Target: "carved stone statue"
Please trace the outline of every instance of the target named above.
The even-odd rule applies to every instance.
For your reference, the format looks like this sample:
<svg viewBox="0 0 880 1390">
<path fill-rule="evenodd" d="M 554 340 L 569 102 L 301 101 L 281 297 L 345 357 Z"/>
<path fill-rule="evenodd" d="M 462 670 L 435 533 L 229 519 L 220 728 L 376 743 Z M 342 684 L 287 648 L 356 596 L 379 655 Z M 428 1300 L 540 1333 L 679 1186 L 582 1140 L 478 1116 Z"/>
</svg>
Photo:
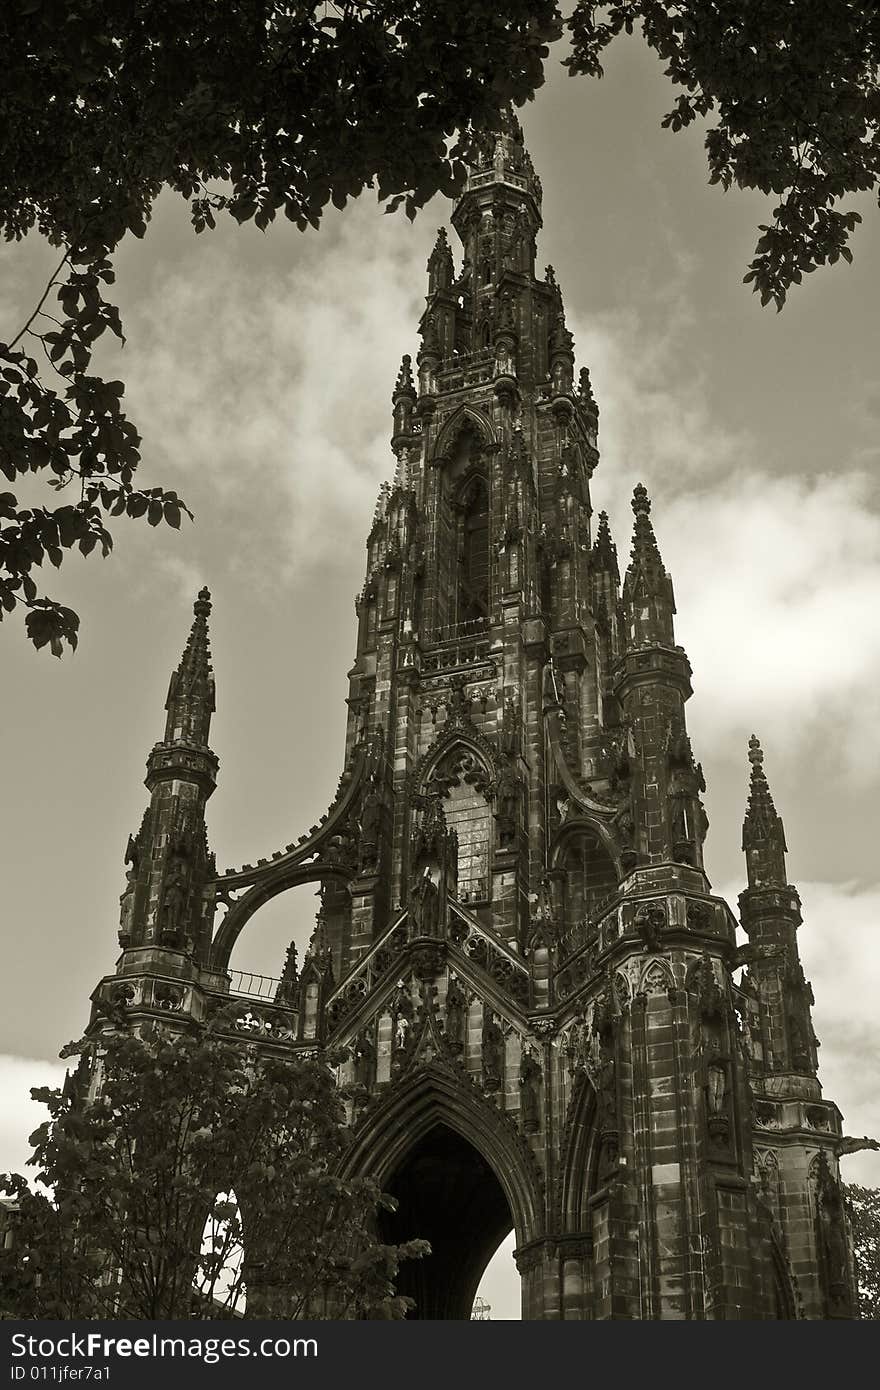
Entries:
<svg viewBox="0 0 880 1390">
<path fill-rule="evenodd" d="M 495 817 L 499 832 L 500 848 L 507 848 L 514 843 L 518 827 L 521 792 L 519 780 L 508 764 L 500 771 L 497 787 L 497 809 Z"/>
<path fill-rule="evenodd" d="M 414 1008 L 410 994 L 401 981 L 392 998 L 392 1048 L 395 1062 L 398 1066 L 404 1061 L 408 1050 L 412 1043 L 414 1035 L 413 1028 L 413 1018 Z"/>
<path fill-rule="evenodd" d="M 425 936 L 437 935 L 439 928 L 439 915 L 440 905 L 438 889 L 427 870 L 410 892 L 409 907 L 410 921 L 414 935 Z"/>
<path fill-rule="evenodd" d="M 502 756 L 508 759 L 515 758 L 519 751 L 520 727 L 520 715 L 516 702 L 512 697 L 508 697 L 505 701 L 503 713 L 499 749 Z"/>
<path fill-rule="evenodd" d="M 658 951 L 661 947 L 661 935 L 666 925 L 666 918 L 664 910 L 656 905 L 646 905 L 636 913 L 634 921 L 645 951 Z"/>
<path fill-rule="evenodd" d="M 542 1070 L 539 1062 L 528 1051 L 522 1053 L 520 1072 L 520 1112 L 523 1131 L 527 1133 L 536 1133 L 540 1127 L 540 1092 L 542 1081 Z"/>
<path fill-rule="evenodd" d="M 494 1015 L 488 1013 L 484 1021 L 482 1039 L 482 1055 L 483 1087 L 488 1092 L 498 1091 L 502 1087 L 504 1068 L 504 1039 L 502 1031 Z"/>
<path fill-rule="evenodd" d="M 467 1001 L 463 990 L 455 977 L 450 977 L 449 985 L 447 990 L 445 1006 L 445 1037 L 453 1053 L 458 1054 L 463 1050 L 464 1031 L 466 1020 Z"/>
<path fill-rule="evenodd" d="M 690 798 L 685 781 L 685 777 L 678 769 L 674 769 L 670 775 L 668 787 L 670 835 L 674 857 L 681 862 L 691 862 L 693 855 L 692 843 L 693 837 L 690 822 Z"/>
<path fill-rule="evenodd" d="M 360 859 L 360 867 L 362 871 L 373 870 L 378 862 L 382 819 L 382 796 L 374 781 L 371 779 L 365 792 L 361 808 L 360 826 L 361 832 Z"/>
<path fill-rule="evenodd" d="M 120 897 L 120 920 L 118 938 L 119 944 L 123 949 L 131 943 L 133 932 L 137 870 L 133 865 L 126 873 L 126 886 Z"/>
<path fill-rule="evenodd" d="M 542 678 L 542 695 L 544 707 L 551 706 L 557 706 L 561 703 L 555 670 L 551 659 L 544 667 Z"/>
<path fill-rule="evenodd" d="M 375 1054 L 375 1049 L 372 1042 L 366 1034 L 362 1033 L 356 1038 L 352 1048 L 352 1058 L 354 1066 L 354 1080 L 355 1084 L 366 1088 L 370 1086 L 374 1074 Z"/>
<path fill-rule="evenodd" d="M 554 922 L 555 916 L 553 892 L 553 881 L 549 875 L 545 874 L 541 878 L 539 885 L 534 913 L 535 921 L 545 926 L 551 926 Z"/>
<path fill-rule="evenodd" d="M 730 1140 L 729 1096 L 730 1088 L 730 1068 L 729 1059 L 724 1053 L 721 1039 L 717 1031 L 713 1029 L 704 1033 L 704 1092 L 706 1100 L 706 1116 L 708 1133 L 711 1141 L 718 1150 L 723 1151 L 728 1148 Z"/>
<path fill-rule="evenodd" d="M 725 1065 L 717 1056 L 712 1056 L 707 1064 L 706 1077 L 706 1089 L 707 1103 L 709 1114 L 716 1116 L 723 1114 L 727 1087 L 727 1071 Z M 714 1039 L 716 1047 L 721 1046 Z"/>
<path fill-rule="evenodd" d="M 178 850 L 173 853 L 165 879 L 160 912 L 160 937 L 162 944 L 176 947 L 179 943 L 184 926 L 185 911 L 188 897 L 188 868 L 184 850 Z"/>
</svg>

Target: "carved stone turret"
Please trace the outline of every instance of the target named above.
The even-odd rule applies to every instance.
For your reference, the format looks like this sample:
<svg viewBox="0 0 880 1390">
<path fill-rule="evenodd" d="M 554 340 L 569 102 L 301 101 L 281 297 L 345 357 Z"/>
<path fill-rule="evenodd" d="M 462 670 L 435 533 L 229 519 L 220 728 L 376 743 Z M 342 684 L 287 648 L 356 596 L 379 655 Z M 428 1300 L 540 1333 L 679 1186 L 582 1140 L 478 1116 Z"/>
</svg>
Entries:
<svg viewBox="0 0 880 1390">
<path fill-rule="evenodd" d="M 765 1044 L 763 1062 L 766 1073 L 794 1074 L 814 1078 L 818 1062 L 811 1018 L 812 990 L 803 973 L 797 942 L 797 930 L 802 921 L 800 899 L 795 887 L 787 882 L 785 857 L 786 849 L 783 823 L 777 813 L 763 767 L 763 751 L 755 734 L 748 741 L 751 770 L 748 804 L 743 826 L 743 848 L 746 856 L 748 887 L 739 897 L 742 922 L 750 943 L 749 979 L 761 1002 L 762 1028 Z M 805 1093 L 814 1094 L 811 1084 Z"/>
<path fill-rule="evenodd" d="M 152 797 L 137 834 L 128 838 L 126 885 L 121 901 L 119 942 L 124 951 L 147 948 L 175 953 L 191 959 L 205 959 L 209 950 L 212 919 L 212 893 L 208 885 L 216 869 L 207 845 L 204 815 L 206 802 L 214 790 L 218 762 L 208 743 L 215 698 L 208 631 L 211 604 L 208 589 L 202 589 L 195 603 L 191 632 L 178 667 L 171 677 L 167 699 L 165 737 L 148 755 L 146 785 Z"/>
</svg>

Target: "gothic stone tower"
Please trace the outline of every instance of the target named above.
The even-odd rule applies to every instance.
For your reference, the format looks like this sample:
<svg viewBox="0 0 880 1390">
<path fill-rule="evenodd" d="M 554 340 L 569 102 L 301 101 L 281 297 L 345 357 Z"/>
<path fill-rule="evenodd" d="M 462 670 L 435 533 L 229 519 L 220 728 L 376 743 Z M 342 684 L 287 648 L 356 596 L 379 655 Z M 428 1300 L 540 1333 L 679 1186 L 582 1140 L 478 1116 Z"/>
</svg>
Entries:
<svg viewBox="0 0 880 1390">
<path fill-rule="evenodd" d="M 703 868 L 704 782 L 685 727 L 692 670 L 675 638 L 673 585 L 658 551 L 645 487 L 634 488 L 632 554 L 622 583 L 605 513 L 594 523 L 590 484 L 597 462 L 598 411 L 586 370 L 576 378 L 573 345 L 554 272 L 535 273 L 542 191 L 513 118 L 502 136 L 483 141 L 451 220 L 465 251 L 458 275 L 443 231 L 430 258 L 416 373 L 405 357 L 393 393 L 394 482 L 383 484 L 368 540 L 342 777 L 329 813 L 298 842 L 253 866 L 218 874 L 208 850 L 203 816 L 218 764 L 207 743 L 214 698 L 207 634 L 209 595 L 199 595 L 191 637 L 168 694 L 166 735 L 148 758 L 149 809 L 128 850 L 118 968 L 95 993 L 129 1009 L 132 1018 L 199 1018 L 233 998 L 241 1037 L 270 1049 L 342 1052 L 341 1077 L 358 1084 L 346 1170 L 375 1176 L 400 1202 L 388 1238 L 427 1237 L 435 1253 L 406 1272 L 401 1288 L 417 1300 L 417 1317 L 466 1318 L 486 1260 L 512 1227 L 526 1319 L 744 1319 L 855 1317 L 852 1260 L 838 1174 L 840 1112 L 821 1095 L 807 983 L 798 956 L 799 897 L 786 878 L 784 837 L 753 738 L 751 788 L 743 835 L 749 883 L 739 902 L 748 945 L 737 946 L 732 910 L 713 894 Z M 237 936 L 267 899 L 306 881 L 321 884 L 319 921 L 300 972 L 292 950 L 278 980 L 244 979 L 228 967 Z M 248 1294 L 283 1315 L 284 1290 L 251 1284 Z"/>
</svg>

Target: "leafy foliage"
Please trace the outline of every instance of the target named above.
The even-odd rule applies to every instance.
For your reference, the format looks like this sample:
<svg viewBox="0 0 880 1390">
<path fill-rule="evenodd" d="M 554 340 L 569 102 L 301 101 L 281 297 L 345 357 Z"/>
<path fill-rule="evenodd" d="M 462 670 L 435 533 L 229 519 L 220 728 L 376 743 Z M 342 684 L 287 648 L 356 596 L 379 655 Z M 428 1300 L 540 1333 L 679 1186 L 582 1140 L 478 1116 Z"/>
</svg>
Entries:
<svg viewBox="0 0 880 1390">
<path fill-rule="evenodd" d="M 343 1099 L 327 1066 L 313 1060 L 262 1057 L 208 1030 L 176 1035 L 158 1028 L 144 1036 L 116 1032 L 65 1050 L 81 1057 L 77 1084 L 31 1092 L 49 1107 L 50 1119 L 31 1136 L 39 1182 L 46 1191 L 32 1191 L 19 1174 L 0 1178 L 0 1189 L 15 1201 L 12 1245 L 0 1254 L 3 1313 L 8 1316 L 63 1319 L 97 1317 L 152 1319 L 215 1317 L 223 1310 L 241 1313 L 247 1279 L 253 1279 L 245 1317 L 276 1315 L 259 1293 L 266 1279 L 284 1289 L 285 1317 L 402 1317 L 409 1301 L 394 1295 L 399 1260 L 420 1256 L 429 1248 L 421 1241 L 385 1246 L 376 1239 L 377 1213 L 394 1205 L 371 1180 L 342 1180 L 332 1171 L 345 1143 Z"/>
<path fill-rule="evenodd" d="M 144 237 L 155 199 L 164 186 L 187 198 L 196 233 L 215 227 L 219 214 L 266 229 L 280 211 L 298 228 L 317 227 L 328 202 L 339 208 L 369 186 L 392 208 L 402 202 L 410 216 L 439 190 L 453 195 L 464 180 L 463 157 L 475 127 L 496 128 L 508 101 L 525 101 L 541 83 L 547 41 L 561 32 L 554 0 L 514 0 L 500 8 L 486 0 L 353 0 L 316 4 L 284 0 L 87 0 L 12 0 L 0 9 L 4 80 L 0 88 L 0 227 L 7 239 L 20 239 L 34 228 L 64 253 L 33 315 L 0 349 L 0 471 L 12 485 L 35 475 L 57 491 L 71 486 L 76 498 L 59 508 L 20 505 L 16 492 L 0 492 L 0 618 L 23 605 L 30 640 L 58 655 L 77 642 L 78 616 L 48 596 L 33 576 L 46 559 L 57 568 L 66 549 L 109 551 L 108 517 L 129 516 L 179 526 L 185 507 L 172 491 L 135 488 L 140 438 L 122 408 L 123 383 L 105 381 L 91 369 L 94 346 L 107 330 L 124 342 L 118 311 L 104 296 L 114 278 L 112 255 L 125 236 Z"/>
<path fill-rule="evenodd" d="M 845 1189 L 849 1203 L 859 1280 L 859 1305 L 861 1317 L 865 1319 L 880 1320 L 880 1189 L 862 1187 L 850 1183 Z"/>
<path fill-rule="evenodd" d="M 765 305 L 772 300 L 781 309 L 789 289 L 822 264 L 853 259 L 847 240 L 861 216 L 836 205 L 847 193 L 876 189 L 880 180 L 880 8 L 843 0 L 625 0 L 603 4 L 580 0 L 569 23 L 575 45 L 568 65 L 572 72 L 601 76 L 601 55 L 615 37 L 640 25 L 644 38 L 666 64 L 665 75 L 684 90 L 662 123 L 676 132 L 702 117 L 715 118 L 705 137 L 710 183 L 754 189 L 781 197 L 771 223 L 763 225 L 746 278 Z"/>
</svg>

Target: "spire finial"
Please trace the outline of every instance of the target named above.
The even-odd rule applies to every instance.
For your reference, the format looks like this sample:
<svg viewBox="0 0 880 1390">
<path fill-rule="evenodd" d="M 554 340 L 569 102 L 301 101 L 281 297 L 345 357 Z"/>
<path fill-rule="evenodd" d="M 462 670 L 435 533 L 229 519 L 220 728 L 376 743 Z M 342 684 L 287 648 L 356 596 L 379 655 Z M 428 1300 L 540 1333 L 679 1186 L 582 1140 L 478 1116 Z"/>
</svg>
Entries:
<svg viewBox="0 0 880 1390">
<path fill-rule="evenodd" d="M 416 396 L 412 371 L 412 359 L 410 354 L 404 353 L 402 358 L 393 393 L 394 400 L 403 395 Z"/>
<path fill-rule="evenodd" d="M 651 504 L 647 491 L 644 484 L 640 483 L 635 487 L 631 507 L 637 519 L 641 514 L 646 517 L 650 516 Z"/>
<path fill-rule="evenodd" d="M 648 566 L 657 576 L 665 576 L 665 570 L 657 543 L 650 516 L 651 510 L 651 503 L 646 487 L 640 482 L 634 489 L 631 504 L 635 519 L 634 524 L 632 546 L 632 560 L 634 565 Z"/>
<path fill-rule="evenodd" d="M 624 603 L 629 612 L 630 640 L 637 646 L 649 642 L 659 642 L 674 646 L 673 618 L 675 607 L 672 584 L 659 551 L 650 516 L 651 505 L 647 490 L 640 482 L 635 488 L 631 504 L 634 516 L 630 564 L 624 582 Z"/>
<path fill-rule="evenodd" d="M 748 758 L 751 765 L 749 798 L 746 816 L 746 822 L 753 821 L 757 833 L 766 833 L 769 825 L 778 820 L 772 796 L 763 766 L 764 753 L 757 735 L 753 734 L 749 737 Z"/>
<path fill-rule="evenodd" d="M 613 541 L 607 512 L 603 510 L 598 513 L 598 524 L 595 538 L 592 549 L 592 561 L 595 566 L 612 574 L 616 581 L 619 577 L 619 573 L 616 546 Z"/>
<path fill-rule="evenodd" d="M 454 265 L 452 252 L 449 246 L 445 227 L 441 226 L 438 231 L 434 246 L 430 255 L 427 265 L 427 269 L 429 277 L 429 296 L 440 290 L 446 290 L 451 287 L 454 277 Z"/>
<path fill-rule="evenodd" d="M 212 670 L 208 619 L 212 609 L 210 590 L 204 586 L 199 592 L 193 606 L 193 623 L 179 664 L 171 679 L 166 705 L 167 716 L 165 743 L 183 741 L 207 746 L 210 718 L 215 708 L 214 678 Z"/>
<path fill-rule="evenodd" d="M 786 849 L 783 824 L 777 812 L 763 766 L 764 753 L 757 735 L 752 734 L 749 740 L 748 757 L 751 767 L 748 801 L 743 826 L 743 848 L 747 853 L 750 887 L 769 882 L 786 883 L 784 854 Z"/>
<path fill-rule="evenodd" d="M 592 387 L 589 369 L 586 366 L 580 369 L 579 378 L 579 395 L 581 403 L 586 409 L 598 416 L 598 409 Z"/>
<path fill-rule="evenodd" d="M 658 580 L 665 577 L 666 573 L 657 543 L 651 519 L 651 503 L 646 487 L 640 482 L 634 489 L 631 505 L 634 515 L 634 523 L 631 554 L 633 567 L 640 566 Z"/>
</svg>

